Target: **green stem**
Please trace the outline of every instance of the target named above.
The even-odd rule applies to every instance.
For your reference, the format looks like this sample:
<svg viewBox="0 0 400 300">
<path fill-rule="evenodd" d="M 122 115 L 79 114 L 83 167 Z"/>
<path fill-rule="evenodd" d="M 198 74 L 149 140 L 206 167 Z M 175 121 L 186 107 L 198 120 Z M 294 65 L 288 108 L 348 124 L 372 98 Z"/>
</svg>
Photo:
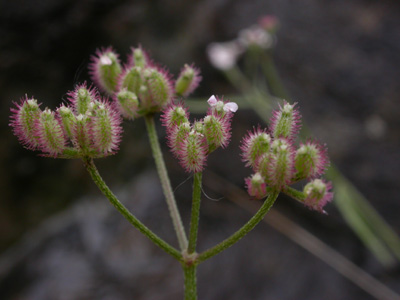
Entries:
<svg viewBox="0 0 400 300">
<path fill-rule="evenodd" d="M 156 131 L 153 115 L 146 115 L 145 120 L 151 147 L 157 170 L 159 176 L 170 214 L 177 237 L 181 251 L 187 250 L 188 243 L 185 231 L 178 208 L 176 202 L 171 186 L 171 185 L 167 171 L 162 154 Z"/>
<path fill-rule="evenodd" d="M 280 193 L 277 191 L 272 191 L 262 205 L 255 215 L 241 228 L 228 238 L 223 241 L 222 242 L 200 254 L 197 258 L 196 262 L 199 263 L 204 261 L 218 254 L 224 250 L 228 248 L 237 242 L 242 238 L 258 224 L 265 216 L 274 203 Z"/>
<path fill-rule="evenodd" d="M 153 242 L 167 253 L 178 260 L 182 262 L 182 256 L 180 252 L 160 238 L 133 215 L 129 211 L 117 198 L 112 192 L 106 184 L 100 175 L 94 163 L 92 158 L 83 158 L 84 163 L 86 168 L 90 174 L 93 180 L 100 190 L 107 198 L 114 207 L 135 227 L 143 234 L 149 238 Z"/>
<path fill-rule="evenodd" d="M 288 186 L 283 190 L 283 194 L 284 193 L 294 199 L 304 204 L 305 197 L 304 193 Z"/>
<path fill-rule="evenodd" d="M 280 79 L 280 77 L 274 63 L 272 56 L 272 52 L 268 51 L 263 57 L 262 63 L 262 67 L 265 77 L 266 77 L 269 88 L 272 94 L 280 98 L 290 101 L 291 97 L 290 96 L 286 91 Z"/>
<path fill-rule="evenodd" d="M 193 188 L 192 201 L 192 206 L 191 217 L 189 237 L 188 254 L 195 252 L 196 248 L 197 237 L 198 233 L 199 217 L 201 198 L 201 193 L 202 173 L 200 172 L 194 174 Z"/>
<path fill-rule="evenodd" d="M 195 264 L 191 264 L 189 265 L 183 265 L 184 277 L 184 299 L 187 300 L 196 300 L 197 298 L 197 284 L 196 273 L 197 265 Z"/>
</svg>

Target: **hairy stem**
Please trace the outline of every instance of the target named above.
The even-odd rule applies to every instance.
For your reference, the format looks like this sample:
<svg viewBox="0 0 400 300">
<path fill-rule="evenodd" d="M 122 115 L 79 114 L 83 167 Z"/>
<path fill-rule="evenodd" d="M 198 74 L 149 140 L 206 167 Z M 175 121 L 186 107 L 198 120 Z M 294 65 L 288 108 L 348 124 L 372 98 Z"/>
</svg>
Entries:
<svg viewBox="0 0 400 300">
<path fill-rule="evenodd" d="M 152 231 L 147 227 L 133 215 L 129 211 L 117 198 L 109 188 L 104 181 L 100 175 L 94 163 L 92 158 L 84 158 L 83 160 L 86 168 L 90 174 L 93 180 L 100 190 L 107 198 L 114 207 L 135 227 L 143 234 L 149 238 L 155 244 L 173 257 L 182 262 L 182 256 L 180 252 L 159 237 Z"/>
<path fill-rule="evenodd" d="M 215 246 L 211 248 L 200 254 L 197 258 L 196 262 L 199 263 L 204 261 L 218 254 L 231 246 L 237 242 L 242 238 L 258 224 L 265 216 L 274 203 L 280 193 L 277 191 L 271 191 L 268 197 L 264 202 L 255 215 L 241 228 L 228 238 L 223 241 Z"/>
<path fill-rule="evenodd" d="M 197 281 L 196 276 L 197 266 L 196 264 L 186 265 L 184 263 L 183 267 L 184 275 L 184 299 L 187 300 L 197 300 Z"/>
<path fill-rule="evenodd" d="M 177 237 L 181 251 L 187 250 L 188 243 L 185 231 L 178 208 L 176 202 L 171 186 L 169 178 L 163 157 L 157 135 L 155 125 L 154 119 L 152 115 L 146 115 L 145 120 L 148 133 L 149 139 L 155 162 L 157 171 L 158 172 L 162 187 L 166 200 L 170 214 Z"/>
<path fill-rule="evenodd" d="M 202 173 L 200 172 L 194 174 L 192 204 L 191 218 L 190 227 L 189 237 L 188 254 L 190 254 L 196 251 L 197 236 L 198 234 L 199 217 L 201 198 L 201 191 Z"/>
</svg>

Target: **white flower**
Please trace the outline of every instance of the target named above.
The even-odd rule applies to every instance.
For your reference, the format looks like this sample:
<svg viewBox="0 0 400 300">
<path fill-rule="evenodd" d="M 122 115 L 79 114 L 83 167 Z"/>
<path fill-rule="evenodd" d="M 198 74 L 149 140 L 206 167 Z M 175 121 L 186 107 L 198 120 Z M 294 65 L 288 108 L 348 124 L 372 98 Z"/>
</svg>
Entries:
<svg viewBox="0 0 400 300">
<path fill-rule="evenodd" d="M 222 70 L 228 70 L 232 68 L 236 64 L 238 56 L 244 52 L 242 48 L 235 40 L 230 42 L 220 43 L 214 43 L 210 44 L 207 48 L 207 53 L 211 63 L 215 68 Z"/>
<path fill-rule="evenodd" d="M 228 102 L 224 104 L 223 101 L 218 101 L 216 97 L 213 94 L 207 101 L 210 106 L 218 111 L 222 109 L 226 112 L 236 112 L 238 109 L 238 105 L 234 102 Z"/>
<path fill-rule="evenodd" d="M 238 109 L 238 105 L 234 102 L 229 102 L 225 104 L 223 108 L 225 112 L 229 112 L 228 111 L 232 112 L 236 112 Z"/>
<path fill-rule="evenodd" d="M 239 33 L 238 41 L 246 48 L 252 45 L 256 45 L 264 49 L 268 49 L 272 46 L 274 41 L 272 36 L 266 31 L 258 25 L 255 25 L 251 27 L 246 29 L 241 30 Z"/>
<path fill-rule="evenodd" d="M 218 101 L 214 95 L 212 95 L 207 101 L 210 106 L 212 107 L 216 106 L 216 105 Z"/>
</svg>

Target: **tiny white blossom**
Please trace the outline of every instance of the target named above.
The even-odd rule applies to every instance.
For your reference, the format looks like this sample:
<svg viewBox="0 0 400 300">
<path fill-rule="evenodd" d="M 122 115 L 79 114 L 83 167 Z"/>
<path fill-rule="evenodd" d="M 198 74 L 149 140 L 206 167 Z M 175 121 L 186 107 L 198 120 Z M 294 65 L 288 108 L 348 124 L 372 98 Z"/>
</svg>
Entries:
<svg viewBox="0 0 400 300">
<path fill-rule="evenodd" d="M 207 101 L 210 106 L 212 107 L 216 106 L 217 102 L 218 102 L 215 96 L 213 94 Z"/>
<path fill-rule="evenodd" d="M 234 102 L 229 102 L 225 104 L 223 108 L 225 112 L 229 112 L 228 111 L 232 112 L 236 112 L 238 109 L 238 105 Z"/>
</svg>

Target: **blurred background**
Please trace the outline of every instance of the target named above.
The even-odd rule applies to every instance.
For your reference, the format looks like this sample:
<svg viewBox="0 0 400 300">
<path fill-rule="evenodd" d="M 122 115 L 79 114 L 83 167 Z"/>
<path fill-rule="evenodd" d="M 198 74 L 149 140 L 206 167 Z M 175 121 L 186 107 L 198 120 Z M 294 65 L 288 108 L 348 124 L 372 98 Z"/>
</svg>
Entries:
<svg viewBox="0 0 400 300">
<path fill-rule="evenodd" d="M 9 126 L 10 105 L 25 95 L 34 96 L 45 107 L 55 109 L 75 85 L 89 79 L 87 65 L 97 48 L 112 45 L 124 61 L 131 46 L 143 45 L 155 60 L 168 67 L 173 74 L 178 74 L 183 64 L 194 62 L 202 71 L 203 81 L 193 97 L 206 101 L 210 95 L 238 96 L 238 90 L 207 60 L 206 49 L 210 43 L 235 39 L 240 30 L 256 23 L 264 15 L 276 15 L 280 24 L 273 56 L 276 67 L 293 101 L 298 102 L 304 121 L 317 139 L 328 144 L 331 159 L 342 173 L 358 188 L 398 235 L 400 231 L 399 202 L 400 162 L 400 2 L 392 0 L 317 1 L 219 0 L 192 1 L 54 0 L 0 2 L 0 190 L 0 299 L 183 299 L 183 275 L 178 264 L 144 238 L 110 206 L 91 181 L 81 161 L 43 158 L 19 145 Z M 375 299 L 339 273 L 267 224 L 260 224 L 253 232 L 232 248 L 199 266 L 199 299 Z M 102 176 L 119 197 L 142 221 L 172 244 L 177 245 L 152 159 L 143 120 L 124 123 L 123 141 L 118 155 L 96 161 Z M 400 264 L 382 266 L 347 225 L 333 203 L 327 206 L 328 216 L 309 211 L 293 200 L 280 197 L 274 209 L 304 228 L 393 290 L 400 293 Z M 199 248 L 204 250 L 225 238 L 249 219 L 250 214 L 233 203 L 212 185 L 216 182 L 205 183 L 204 191 L 213 201 L 204 196 L 201 210 Z M 207 169 L 244 189 L 244 179 L 252 172 L 241 162 L 238 146 L 247 130 L 263 122 L 253 110 L 241 108 L 235 115 L 232 142 L 226 150 L 217 150 L 209 159 Z M 191 181 L 164 146 L 167 166 L 184 221 L 189 222 Z M 159 126 L 160 141 L 164 141 L 164 130 Z"/>
</svg>

